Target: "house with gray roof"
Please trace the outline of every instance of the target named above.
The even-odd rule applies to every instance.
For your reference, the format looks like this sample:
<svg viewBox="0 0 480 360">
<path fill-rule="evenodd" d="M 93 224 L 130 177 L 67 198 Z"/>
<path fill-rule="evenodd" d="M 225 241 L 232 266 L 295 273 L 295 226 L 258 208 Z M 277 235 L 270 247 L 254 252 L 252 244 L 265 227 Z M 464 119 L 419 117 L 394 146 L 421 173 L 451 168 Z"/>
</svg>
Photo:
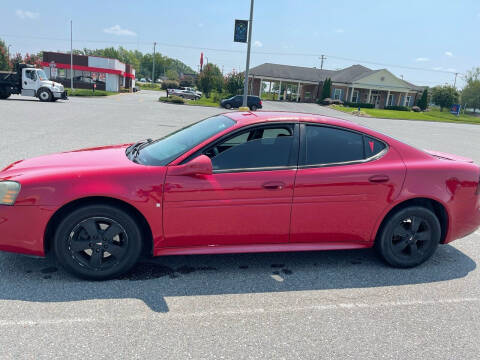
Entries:
<svg viewBox="0 0 480 360">
<path fill-rule="evenodd" d="M 323 84 L 327 78 L 331 78 L 332 84 L 330 97 L 344 102 L 357 103 L 371 103 L 377 108 L 383 108 L 387 106 L 413 106 L 424 88 L 417 86 L 397 77 L 386 69 L 373 70 L 361 65 L 355 65 L 339 70 L 331 70 L 266 63 L 250 69 L 249 76 L 250 93 L 267 99 L 286 101 L 314 102 L 318 100 L 322 93 Z"/>
</svg>

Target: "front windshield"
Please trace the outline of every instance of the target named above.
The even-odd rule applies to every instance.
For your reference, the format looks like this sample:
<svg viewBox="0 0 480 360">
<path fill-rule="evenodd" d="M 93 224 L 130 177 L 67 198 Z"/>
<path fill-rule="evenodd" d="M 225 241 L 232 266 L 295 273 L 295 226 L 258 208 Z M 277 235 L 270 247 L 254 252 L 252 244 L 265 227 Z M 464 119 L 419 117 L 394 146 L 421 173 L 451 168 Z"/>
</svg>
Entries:
<svg viewBox="0 0 480 360">
<path fill-rule="evenodd" d="M 48 80 L 48 79 L 45 72 L 42 70 L 37 70 L 37 73 L 38 77 L 41 81 Z"/>
<path fill-rule="evenodd" d="M 234 125 L 235 121 L 223 115 L 219 115 L 201 121 L 188 126 L 170 134 L 152 143 L 147 145 L 140 150 L 137 160 L 141 163 L 146 165 L 165 166 L 178 157 L 199 144 L 211 137 Z"/>
</svg>

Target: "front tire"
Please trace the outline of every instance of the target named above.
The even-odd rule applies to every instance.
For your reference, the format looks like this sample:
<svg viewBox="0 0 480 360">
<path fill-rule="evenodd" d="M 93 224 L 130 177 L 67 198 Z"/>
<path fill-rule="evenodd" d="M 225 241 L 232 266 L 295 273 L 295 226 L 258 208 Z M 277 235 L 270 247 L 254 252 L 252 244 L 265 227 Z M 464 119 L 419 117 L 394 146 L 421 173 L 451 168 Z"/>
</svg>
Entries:
<svg viewBox="0 0 480 360">
<path fill-rule="evenodd" d="M 0 90 L 0 99 L 6 99 L 10 97 L 11 93 L 7 90 Z"/>
<path fill-rule="evenodd" d="M 231 109 L 232 105 L 231 107 L 231 104 L 228 104 L 228 103 L 224 105 L 225 109 Z"/>
<path fill-rule="evenodd" d="M 52 93 L 47 89 L 40 89 L 38 95 L 39 100 L 43 102 L 50 102 L 52 99 Z"/>
<path fill-rule="evenodd" d="M 76 209 L 65 217 L 60 223 L 56 231 L 54 239 L 54 252 L 57 260 L 67 271 L 81 278 L 92 280 L 105 280 L 120 276 L 131 269 L 138 262 L 142 249 L 142 234 L 135 220 L 126 212 L 118 208 L 108 205 L 90 205 Z"/>
<path fill-rule="evenodd" d="M 419 265 L 427 260 L 433 255 L 439 244 L 441 236 L 441 228 L 439 220 L 433 212 L 426 208 L 418 206 L 412 206 L 398 211 L 389 217 L 383 226 L 375 245 L 377 250 L 383 259 L 392 266 L 402 268 L 407 268 Z"/>
</svg>

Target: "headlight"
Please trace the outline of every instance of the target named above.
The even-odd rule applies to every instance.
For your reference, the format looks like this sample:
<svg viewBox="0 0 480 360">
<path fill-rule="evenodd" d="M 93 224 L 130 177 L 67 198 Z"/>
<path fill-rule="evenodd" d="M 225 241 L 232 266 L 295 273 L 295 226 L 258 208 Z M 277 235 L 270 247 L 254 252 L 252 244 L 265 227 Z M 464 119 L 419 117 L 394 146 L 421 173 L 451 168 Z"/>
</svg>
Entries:
<svg viewBox="0 0 480 360">
<path fill-rule="evenodd" d="M 0 205 L 14 205 L 16 199 L 20 191 L 21 187 L 19 183 L 11 181 L 0 181 Z"/>
</svg>

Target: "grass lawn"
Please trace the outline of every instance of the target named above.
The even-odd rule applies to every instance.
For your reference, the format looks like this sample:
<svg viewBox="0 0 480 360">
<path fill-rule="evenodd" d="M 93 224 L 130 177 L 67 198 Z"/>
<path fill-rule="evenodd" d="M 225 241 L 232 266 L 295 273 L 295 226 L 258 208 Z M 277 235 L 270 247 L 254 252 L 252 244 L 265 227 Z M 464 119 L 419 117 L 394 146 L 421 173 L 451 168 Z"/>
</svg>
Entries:
<svg viewBox="0 0 480 360">
<path fill-rule="evenodd" d="M 196 100 L 186 100 L 185 103 L 191 105 L 200 106 L 219 107 L 220 107 L 219 101 L 215 101 L 213 97 L 207 98 L 202 96 L 200 99 Z"/>
<path fill-rule="evenodd" d="M 117 92 L 113 92 L 100 90 L 95 90 L 95 92 L 92 91 L 94 90 L 88 89 L 75 89 L 72 91 L 69 89 L 67 89 L 68 96 L 107 96 L 119 94 Z"/>
<path fill-rule="evenodd" d="M 476 124 L 480 124 L 480 117 L 464 114 L 457 116 L 450 114 L 446 108 L 442 113 L 438 109 L 433 109 L 427 112 L 399 111 L 394 110 L 376 109 L 361 108 L 361 111 L 373 117 L 379 118 L 394 119 L 421 120 L 420 121 L 449 122 Z M 350 113 L 357 110 L 357 108 L 347 107 L 336 105 L 331 105 L 332 108 L 343 112 Z"/>
<path fill-rule="evenodd" d="M 137 81 L 136 85 L 142 90 L 147 90 L 162 91 L 161 86 L 160 84 L 144 83 L 138 83 Z"/>
</svg>

